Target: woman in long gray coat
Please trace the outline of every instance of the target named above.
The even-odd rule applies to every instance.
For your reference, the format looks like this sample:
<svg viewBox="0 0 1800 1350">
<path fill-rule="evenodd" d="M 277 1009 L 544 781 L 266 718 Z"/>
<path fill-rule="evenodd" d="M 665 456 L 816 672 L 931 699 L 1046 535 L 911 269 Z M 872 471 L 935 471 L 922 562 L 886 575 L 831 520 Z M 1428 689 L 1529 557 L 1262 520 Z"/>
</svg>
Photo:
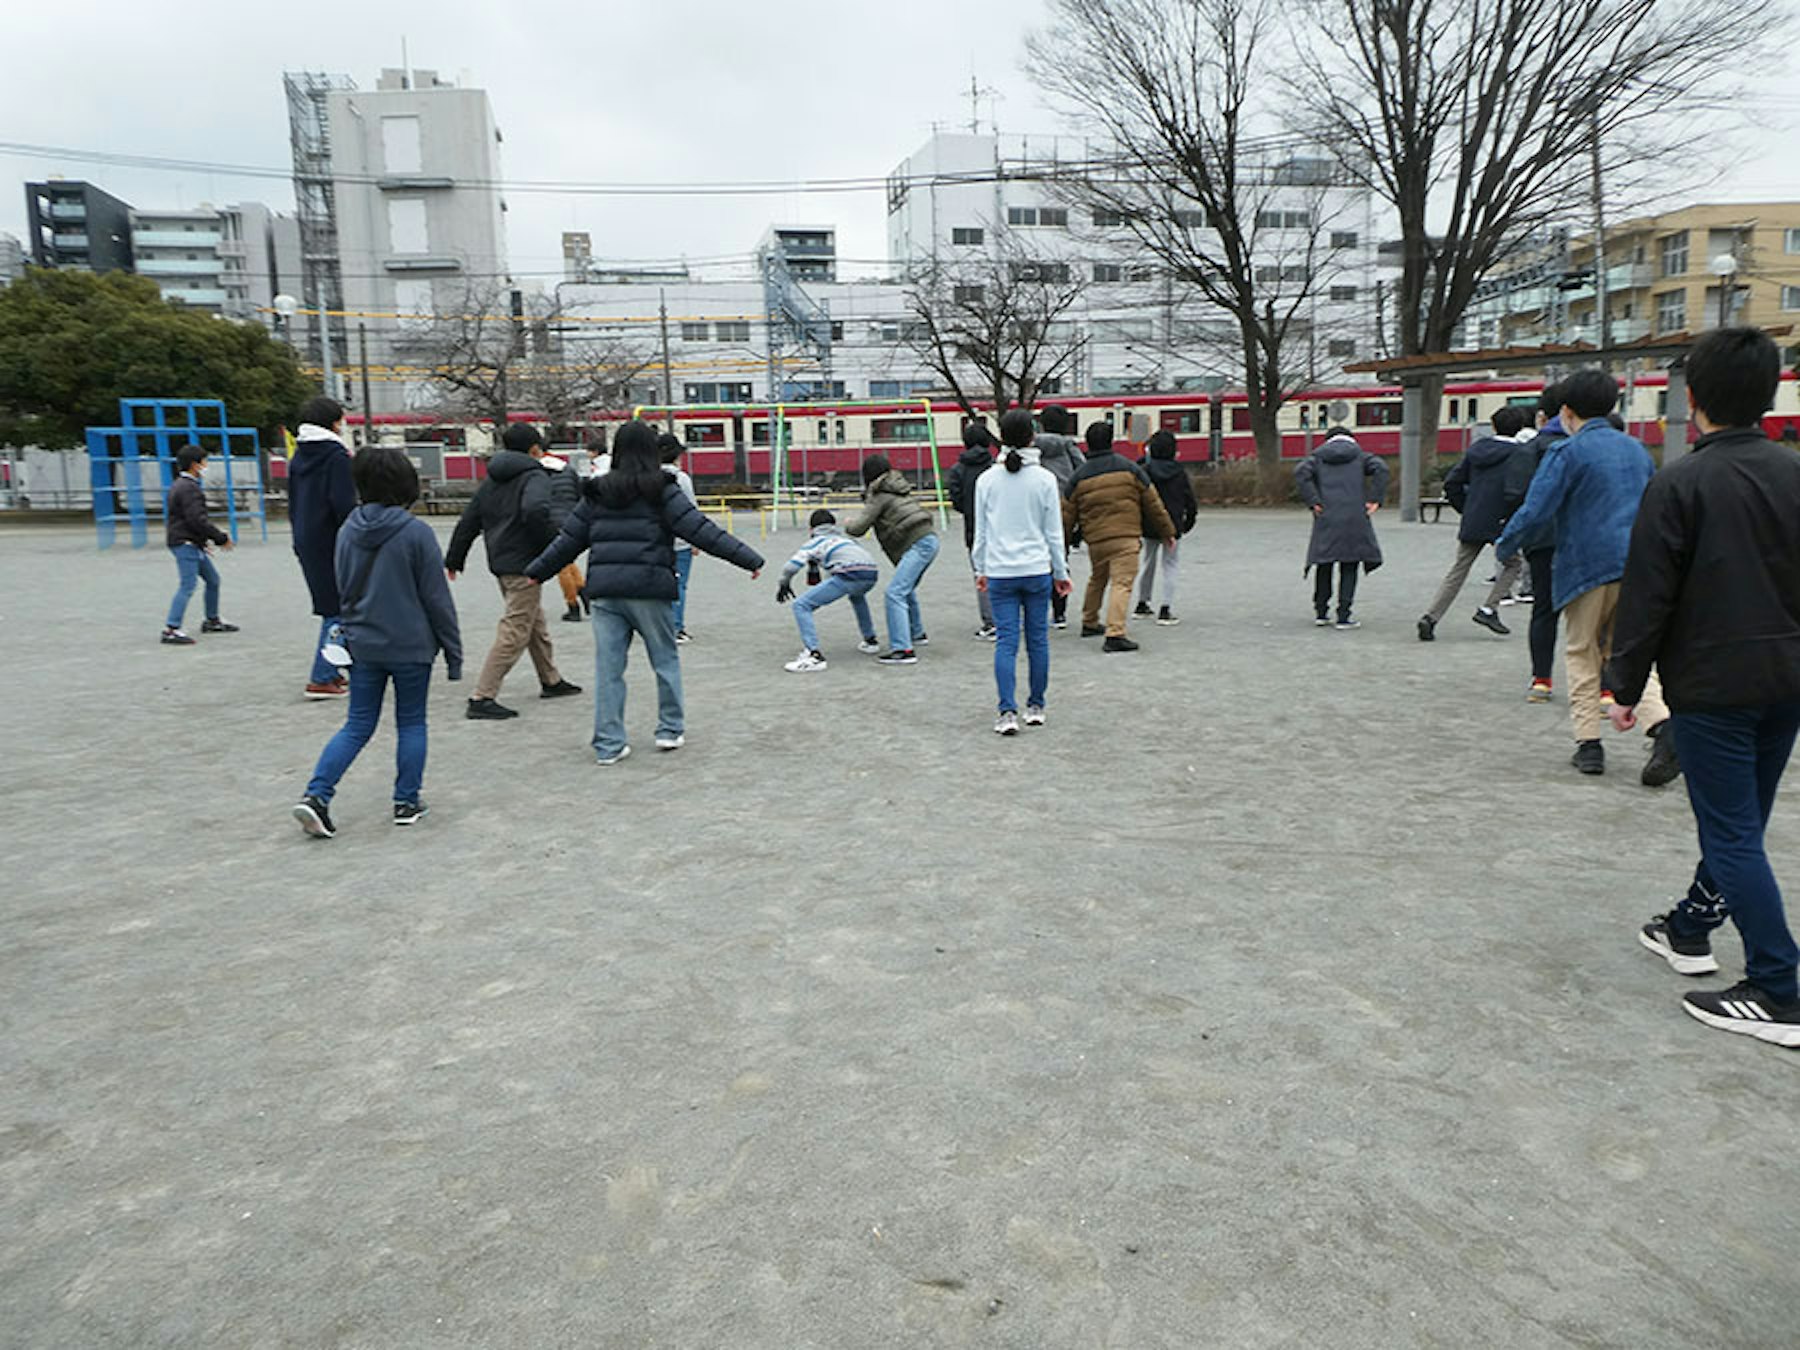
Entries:
<svg viewBox="0 0 1800 1350">
<path fill-rule="evenodd" d="M 1360 626 L 1353 613 L 1359 566 L 1371 572 L 1380 567 L 1383 560 L 1372 518 L 1386 496 L 1390 474 L 1385 462 L 1362 448 L 1346 429 L 1333 427 L 1324 443 L 1296 467 L 1295 475 L 1299 496 L 1312 512 L 1313 522 L 1305 571 L 1317 568 L 1314 584 L 1315 626 L 1331 625 L 1332 565 L 1338 570 L 1336 628 L 1346 630 Z"/>
</svg>

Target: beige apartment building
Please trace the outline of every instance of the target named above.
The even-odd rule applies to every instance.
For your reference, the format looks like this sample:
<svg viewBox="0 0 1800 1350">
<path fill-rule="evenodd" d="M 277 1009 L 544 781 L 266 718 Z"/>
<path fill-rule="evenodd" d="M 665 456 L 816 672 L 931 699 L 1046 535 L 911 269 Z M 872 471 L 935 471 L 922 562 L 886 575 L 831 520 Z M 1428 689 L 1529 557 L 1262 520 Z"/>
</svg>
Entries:
<svg viewBox="0 0 1800 1350">
<path fill-rule="evenodd" d="M 1606 229 L 1604 289 L 1611 341 L 1620 342 L 1739 323 L 1768 327 L 1800 323 L 1800 202 L 1699 204 L 1654 216 L 1627 220 Z M 1596 284 L 1594 235 L 1550 236 L 1515 263 L 1485 280 L 1469 315 L 1466 340 L 1474 346 L 1599 341 L 1599 288 Z"/>
</svg>

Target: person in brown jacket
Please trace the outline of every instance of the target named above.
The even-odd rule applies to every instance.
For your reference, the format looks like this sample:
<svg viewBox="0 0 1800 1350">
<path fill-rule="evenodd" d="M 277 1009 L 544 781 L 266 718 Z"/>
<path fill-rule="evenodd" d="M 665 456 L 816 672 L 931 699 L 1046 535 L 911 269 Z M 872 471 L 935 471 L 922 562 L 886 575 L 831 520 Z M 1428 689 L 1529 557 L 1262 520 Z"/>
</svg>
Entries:
<svg viewBox="0 0 1800 1350">
<path fill-rule="evenodd" d="M 1139 645 L 1126 636 L 1127 619 L 1138 568 L 1140 540 L 1151 535 L 1173 545 L 1179 534 L 1161 499 L 1143 469 L 1113 451 L 1113 427 L 1100 421 L 1086 430 L 1087 460 L 1068 484 L 1063 505 L 1065 531 L 1072 533 L 1078 528 L 1088 548 L 1091 571 L 1083 602 L 1081 636 L 1105 635 L 1103 650 L 1110 652 L 1136 651 Z M 1100 603 L 1108 588 L 1105 627 L 1100 625 Z"/>
</svg>

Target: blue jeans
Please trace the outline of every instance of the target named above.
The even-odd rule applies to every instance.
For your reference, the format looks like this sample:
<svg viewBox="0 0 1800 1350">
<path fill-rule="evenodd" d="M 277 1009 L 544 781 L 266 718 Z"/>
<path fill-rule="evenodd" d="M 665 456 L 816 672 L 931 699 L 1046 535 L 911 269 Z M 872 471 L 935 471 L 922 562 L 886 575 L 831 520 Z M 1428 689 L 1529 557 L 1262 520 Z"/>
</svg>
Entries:
<svg viewBox="0 0 1800 1350">
<path fill-rule="evenodd" d="M 1028 707 L 1044 707 L 1050 664 L 1048 630 L 1050 601 L 1053 589 L 1051 573 L 1034 576 L 987 578 L 997 632 L 994 662 L 999 712 L 1018 711 L 1015 699 L 1016 666 L 1022 621 L 1028 659 Z"/>
<path fill-rule="evenodd" d="M 924 573 L 939 554 L 940 540 L 934 532 L 919 539 L 903 554 L 885 591 L 885 606 L 890 648 L 894 650 L 912 650 L 914 637 L 924 630 L 916 589 Z"/>
<path fill-rule="evenodd" d="M 689 581 L 694 555 L 692 548 L 677 548 L 674 553 L 676 574 L 678 583 L 678 597 L 673 603 L 673 621 L 676 631 L 685 631 L 685 613 Z"/>
<path fill-rule="evenodd" d="M 178 567 L 178 586 L 170 606 L 166 622 L 168 627 L 179 629 L 183 623 L 187 606 L 198 581 L 203 580 L 205 588 L 204 602 L 207 619 L 219 619 L 220 577 L 211 559 L 203 549 L 193 544 L 183 544 L 170 548 Z"/>
<path fill-rule="evenodd" d="M 324 645 L 338 636 L 338 627 L 340 620 L 336 615 L 322 618 L 318 639 L 314 646 L 314 652 L 310 682 L 317 684 L 328 683 L 339 678 L 338 668 L 326 660 L 320 651 Z"/>
<path fill-rule="evenodd" d="M 1800 729 L 1800 702 L 1702 713 L 1675 712 L 1671 724 L 1697 826 L 1702 857 L 1692 888 L 1668 920 L 1679 935 L 1689 936 L 1717 928 L 1728 915 L 1738 928 L 1745 949 L 1747 978 L 1771 998 L 1790 1003 L 1800 996 L 1795 976 L 1800 954 L 1785 917 L 1781 894 L 1765 850 L 1764 833 L 1782 775 Z"/>
<path fill-rule="evenodd" d="M 596 704 L 593 747 L 601 758 L 614 757 L 628 744 L 623 720 L 626 700 L 625 667 L 633 633 L 641 635 L 658 685 L 659 713 L 656 734 L 659 738 L 679 736 L 684 730 L 681 676 L 672 605 L 661 600 L 608 598 L 591 601 L 591 621 L 596 645 Z"/>
<path fill-rule="evenodd" d="M 871 611 L 865 597 L 874 586 L 875 573 L 860 577 L 828 576 L 819 585 L 809 588 L 793 600 L 793 612 L 803 646 L 809 651 L 818 650 L 818 635 L 813 615 L 815 611 L 837 600 L 848 597 L 854 610 L 861 635 L 866 640 L 875 640 L 875 627 Z"/>
<path fill-rule="evenodd" d="M 372 737 L 378 724 L 387 683 L 393 681 L 397 743 L 394 802 L 417 803 L 427 756 L 427 701 L 432 663 L 405 663 L 391 666 L 360 659 L 350 667 L 347 721 L 322 751 L 306 793 L 328 803 L 332 799 L 337 783 Z"/>
</svg>

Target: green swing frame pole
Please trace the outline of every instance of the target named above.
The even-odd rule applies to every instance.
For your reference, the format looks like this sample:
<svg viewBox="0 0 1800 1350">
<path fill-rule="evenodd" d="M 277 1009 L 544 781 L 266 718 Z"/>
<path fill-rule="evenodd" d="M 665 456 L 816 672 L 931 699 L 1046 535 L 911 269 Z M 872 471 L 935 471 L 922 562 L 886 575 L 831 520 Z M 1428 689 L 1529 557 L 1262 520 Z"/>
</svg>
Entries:
<svg viewBox="0 0 1800 1350">
<path fill-rule="evenodd" d="M 922 397 L 920 401 L 925 413 L 925 418 L 931 450 L 931 460 L 933 472 L 934 494 L 937 504 L 938 526 L 940 531 L 948 531 L 947 509 L 944 499 L 941 464 L 938 441 L 936 436 L 934 411 L 929 397 Z"/>
</svg>

